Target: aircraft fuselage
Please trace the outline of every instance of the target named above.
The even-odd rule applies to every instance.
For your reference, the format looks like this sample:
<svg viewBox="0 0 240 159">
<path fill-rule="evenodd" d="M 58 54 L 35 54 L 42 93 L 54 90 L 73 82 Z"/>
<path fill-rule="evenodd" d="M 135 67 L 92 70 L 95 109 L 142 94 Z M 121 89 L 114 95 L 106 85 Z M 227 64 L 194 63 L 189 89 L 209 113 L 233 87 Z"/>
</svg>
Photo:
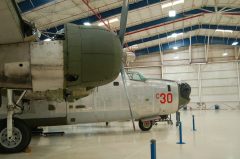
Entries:
<svg viewBox="0 0 240 159">
<path fill-rule="evenodd" d="M 95 88 L 92 93 L 88 96 L 72 102 L 58 101 L 37 100 L 23 101 L 24 111 L 21 115 L 17 115 L 15 116 L 25 120 L 33 127 L 40 126 L 63 125 L 67 124 L 90 123 L 100 122 L 123 121 L 131 119 L 129 108 L 124 90 L 123 83 L 120 76 L 116 80 L 106 85 Z M 126 82 L 130 98 L 130 101 L 133 112 L 133 116 L 136 121 L 142 119 L 162 115 L 167 115 L 175 112 L 180 108 L 179 93 L 179 86 L 177 82 L 166 80 L 149 80 L 143 81 L 129 80 L 129 78 Z M 6 112 L 4 105 L 0 110 L 0 112 Z M 1 118 L 4 118 L 5 114 L 1 114 Z M 5 99 L 2 100 L 5 104 Z"/>
</svg>

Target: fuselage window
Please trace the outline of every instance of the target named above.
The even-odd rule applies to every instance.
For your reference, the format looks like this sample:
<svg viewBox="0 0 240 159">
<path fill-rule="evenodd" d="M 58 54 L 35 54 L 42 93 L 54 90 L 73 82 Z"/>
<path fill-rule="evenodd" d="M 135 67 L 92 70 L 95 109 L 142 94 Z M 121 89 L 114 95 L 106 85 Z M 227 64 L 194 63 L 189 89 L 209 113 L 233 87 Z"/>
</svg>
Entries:
<svg viewBox="0 0 240 159">
<path fill-rule="evenodd" d="M 130 80 L 139 81 L 143 81 L 143 83 L 146 79 L 144 76 L 137 72 L 130 72 L 129 71 L 128 76 Z"/>
</svg>

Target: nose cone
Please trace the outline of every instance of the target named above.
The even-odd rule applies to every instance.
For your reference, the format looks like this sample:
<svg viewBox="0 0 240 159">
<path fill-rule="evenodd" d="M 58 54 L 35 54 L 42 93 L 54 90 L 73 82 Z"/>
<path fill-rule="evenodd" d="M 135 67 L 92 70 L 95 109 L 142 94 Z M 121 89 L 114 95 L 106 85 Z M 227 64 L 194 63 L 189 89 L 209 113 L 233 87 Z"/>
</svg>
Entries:
<svg viewBox="0 0 240 159">
<path fill-rule="evenodd" d="M 179 109 L 180 109 L 184 106 L 189 103 L 190 99 L 191 89 L 190 85 L 186 83 L 183 83 L 179 84 Z"/>
</svg>

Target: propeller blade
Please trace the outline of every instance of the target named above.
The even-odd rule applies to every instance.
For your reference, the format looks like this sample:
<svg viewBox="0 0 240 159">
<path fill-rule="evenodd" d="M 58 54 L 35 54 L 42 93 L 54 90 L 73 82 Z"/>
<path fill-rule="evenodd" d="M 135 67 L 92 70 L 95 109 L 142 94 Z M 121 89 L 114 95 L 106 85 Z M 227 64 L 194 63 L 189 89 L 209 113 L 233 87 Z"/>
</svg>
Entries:
<svg viewBox="0 0 240 159">
<path fill-rule="evenodd" d="M 119 37 L 121 44 L 123 45 L 124 40 L 124 36 L 126 31 L 127 20 L 128 14 L 129 0 L 123 0 L 123 4 L 121 14 L 120 26 Z"/>
<path fill-rule="evenodd" d="M 121 74 L 124 87 L 124 90 L 127 98 L 129 109 L 132 122 L 134 131 L 136 130 L 133 116 L 132 109 L 129 96 L 126 84 L 125 70 L 124 69 L 123 63 L 122 62 Z"/>
<path fill-rule="evenodd" d="M 123 0 L 123 2 L 121 14 L 120 26 L 119 37 L 120 41 L 122 45 L 122 49 L 123 48 L 124 38 L 126 30 L 127 22 L 128 13 L 129 1 L 127 0 Z M 125 74 L 124 65 L 122 62 L 121 73 L 122 79 L 124 87 L 124 89 L 127 99 L 130 113 L 133 126 L 134 132 L 135 130 L 135 126 L 132 110 L 129 96 L 128 91 L 126 85 L 126 79 Z"/>
</svg>

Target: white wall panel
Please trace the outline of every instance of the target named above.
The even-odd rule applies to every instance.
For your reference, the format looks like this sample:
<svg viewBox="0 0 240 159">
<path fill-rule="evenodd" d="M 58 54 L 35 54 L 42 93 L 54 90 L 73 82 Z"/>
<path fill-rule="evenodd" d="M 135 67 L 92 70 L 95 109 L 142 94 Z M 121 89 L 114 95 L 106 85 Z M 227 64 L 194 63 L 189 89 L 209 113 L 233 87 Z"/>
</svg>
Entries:
<svg viewBox="0 0 240 159">
<path fill-rule="evenodd" d="M 203 46 L 201 47 L 192 47 L 192 58 L 193 60 L 196 59 L 194 60 L 200 59 L 204 59 L 205 57 L 204 53 L 205 49 Z"/>
<path fill-rule="evenodd" d="M 236 63 L 230 62 L 226 63 L 214 63 L 210 65 L 202 65 L 202 69 L 203 73 L 205 71 L 215 71 L 230 70 L 235 70 L 236 68 Z"/>
<path fill-rule="evenodd" d="M 202 95 L 226 95 L 226 92 L 228 92 L 227 95 L 238 94 L 238 87 L 236 86 L 231 86 L 227 87 L 218 87 L 206 88 L 202 88 Z"/>
<path fill-rule="evenodd" d="M 194 87 L 196 88 L 192 87 L 191 92 L 191 96 L 198 96 L 199 92 L 198 88 Z"/>
<path fill-rule="evenodd" d="M 237 78 L 237 74 L 236 70 L 231 70 L 227 71 L 217 71 L 203 72 L 201 73 L 202 79 L 214 79 L 212 78 L 219 79 L 233 78 Z M 220 72 L 222 73 L 219 73 Z"/>
<path fill-rule="evenodd" d="M 238 79 L 227 78 L 229 79 L 214 79 L 202 80 L 202 87 L 215 87 L 226 86 L 224 87 L 229 86 L 237 86 L 238 81 L 236 80 Z"/>
<path fill-rule="evenodd" d="M 165 72 L 170 73 L 175 73 L 190 72 L 196 72 L 198 67 L 197 65 L 183 65 L 180 67 L 178 66 L 164 67 L 164 72 L 167 73 Z"/>
<path fill-rule="evenodd" d="M 209 96 L 202 96 L 202 102 L 206 103 L 209 102 L 213 102 L 215 101 L 217 105 L 219 101 L 220 102 L 233 101 L 238 101 L 238 95 L 213 95 Z"/>
<path fill-rule="evenodd" d="M 197 75 L 198 77 L 197 73 L 175 73 L 177 74 L 170 73 L 172 74 L 165 73 L 164 76 L 165 79 L 168 79 L 180 81 L 193 80 L 197 80 Z"/>
<path fill-rule="evenodd" d="M 174 53 L 170 53 L 164 54 L 163 59 L 164 62 L 162 63 L 165 65 L 179 65 L 188 64 L 189 62 L 189 53 L 185 50 L 183 51 L 178 51 L 178 53 L 176 54 Z"/>
</svg>

